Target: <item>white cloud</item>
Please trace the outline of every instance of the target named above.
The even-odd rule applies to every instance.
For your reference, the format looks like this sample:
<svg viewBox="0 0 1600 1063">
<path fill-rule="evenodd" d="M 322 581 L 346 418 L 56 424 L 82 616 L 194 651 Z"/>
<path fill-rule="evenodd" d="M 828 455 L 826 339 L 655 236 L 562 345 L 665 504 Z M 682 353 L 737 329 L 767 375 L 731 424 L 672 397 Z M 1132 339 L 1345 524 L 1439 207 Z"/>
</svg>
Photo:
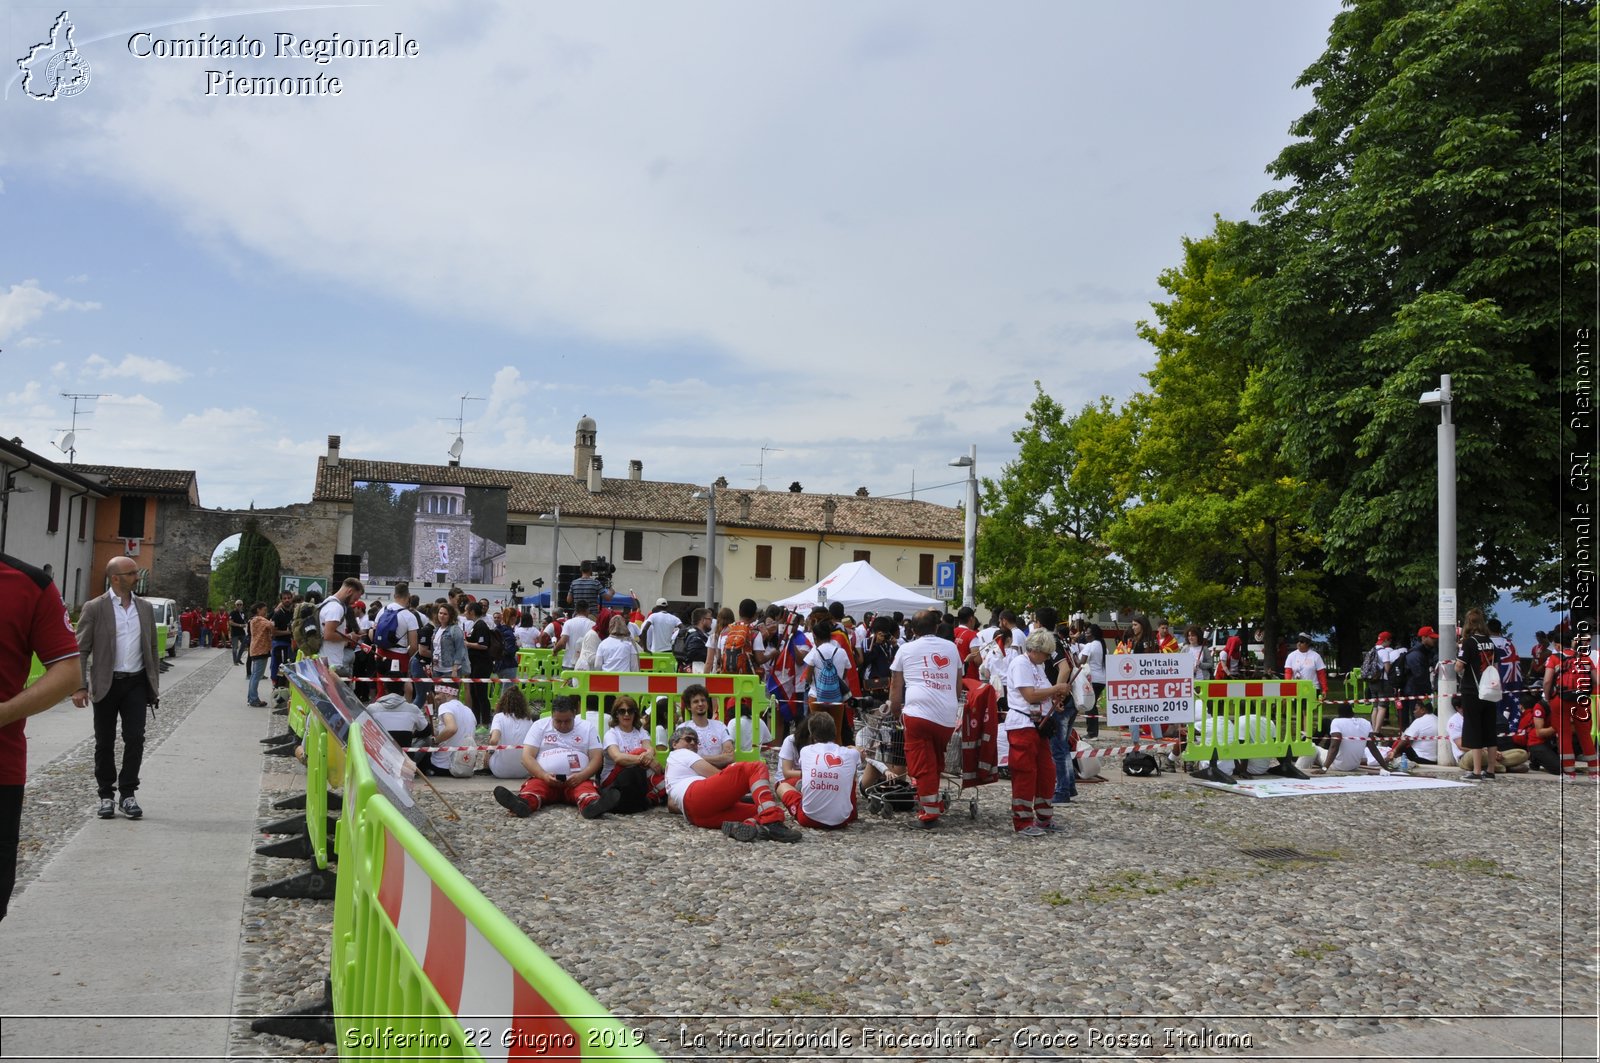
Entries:
<svg viewBox="0 0 1600 1063">
<path fill-rule="evenodd" d="M 169 383 L 184 380 L 190 375 L 189 371 L 179 366 L 161 359 L 154 359 L 132 354 L 125 355 L 120 362 L 112 363 L 96 353 L 86 360 L 86 367 L 95 371 L 100 379 L 117 378 L 130 378 L 146 383 Z"/>
<path fill-rule="evenodd" d="M 98 303 L 71 300 L 42 289 L 36 279 L 27 279 L 0 293 L 0 344 L 7 341 L 48 312 L 67 310 L 87 311 L 100 309 Z"/>
</svg>

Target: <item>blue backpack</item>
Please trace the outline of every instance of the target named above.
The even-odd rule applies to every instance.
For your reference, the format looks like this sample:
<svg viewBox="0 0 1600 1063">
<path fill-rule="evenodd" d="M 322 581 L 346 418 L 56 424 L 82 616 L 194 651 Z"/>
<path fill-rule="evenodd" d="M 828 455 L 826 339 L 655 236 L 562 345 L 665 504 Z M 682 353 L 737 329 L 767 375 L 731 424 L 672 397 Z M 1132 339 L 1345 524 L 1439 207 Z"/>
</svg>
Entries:
<svg viewBox="0 0 1600 1063">
<path fill-rule="evenodd" d="M 843 703 L 842 686 L 839 674 L 829 655 L 823 652 L 825 647 L 832 647 L 834 651 L 833 658 L 841 651 L 837 643 L 830 641 L 818 646 L 817 650 L 820 661 L 813 675 L 812 695 L 814 700 L 823 703 Z"/>
<path fill-rule="evenodd" d="M 387 651 L 395 650 L 399 638 L 398 627 L 398 619 L 401 609 L 386 609 L 380 612 L 374 629 L 373 642 L 375 647 Z"/>
</svg>

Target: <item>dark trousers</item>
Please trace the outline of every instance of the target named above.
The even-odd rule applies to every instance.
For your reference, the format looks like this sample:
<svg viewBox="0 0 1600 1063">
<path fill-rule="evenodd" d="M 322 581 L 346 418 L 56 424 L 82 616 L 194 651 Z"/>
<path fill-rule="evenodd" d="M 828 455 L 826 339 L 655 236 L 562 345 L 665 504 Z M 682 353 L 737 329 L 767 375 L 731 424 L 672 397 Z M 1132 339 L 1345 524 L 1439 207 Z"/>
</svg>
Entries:
<svg viewBox="0 0 1600 1063">
<path fill-rule="evenodd" d="M 94 703 L 95 773 L 100 798 L 109 798 L 118 793 L 123 797 L 131 796 L 138 788 L 144 748 L 148 687 L 145 677 L 141 675 L 115 678 L 107 695 Z M 123 766 L 119 775 L 115 759 L 116 723 L 120 717 L 124 746 Z"/>
<path fill-rule="evenodd" d="M 243 628 L 230 628 L 230 643 L 233 663 L 236 665 L 240 664 L 246 654 L 248 647 L 248 640 Z"/>
<path fill-rule="evenodd" d="M 9 900 L 14 888 L 24 787 L 20 784 L 0 786 L 0 921 L 5 917 Z"/>
</svg>

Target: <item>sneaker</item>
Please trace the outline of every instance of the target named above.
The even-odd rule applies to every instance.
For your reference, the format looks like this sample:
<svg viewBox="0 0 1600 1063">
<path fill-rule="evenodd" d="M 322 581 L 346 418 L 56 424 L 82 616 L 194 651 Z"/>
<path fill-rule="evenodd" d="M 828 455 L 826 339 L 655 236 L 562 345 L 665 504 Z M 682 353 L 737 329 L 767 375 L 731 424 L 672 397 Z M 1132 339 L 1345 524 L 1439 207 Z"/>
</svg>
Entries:
<svg viewBox="0 0 1600 1063">
<path fill-rule="evenodd" d="M 1048 832 L 1043 828 L 1035 824 L 1030 824 L 1029 826 L 1015 832 L 1015 837 L 1020 838 L 1033 838 L 1045 836 Z"/>
<path fill-rule="evenodd" d="M 113 819 L 115 816 L 115 803 L 112 798 L 106 797 L 99 800 L 98 817 L 102 819 Z"/>
<path fill-rule="evenodd" d="M 502 786 L 497 786 L 493 792 L 495 800 L 503 807 L 519 818 L 525 818 L 531 815 L 532 809 L 528 802 L 519 795 Z"/>
<path fill-rule="evenodd" d="M 936 828 L 940 822 L 938 816 L 930 819 L 918 819 L 916 822 L 916 829 L 925 830 L 931 830 Z"/>
<path fill-rule="evenodd" d="M 1062 795 L 1058 796 L 1053 796 L 1051 800 L 1051 805 L 1062 805 L 1071 803 L 1072 799 L 1071 795 Z"/>
<path fill-rule="evenodd" d="M 792 828 L 780 822 L 762 825 L 759 829 L 764 839 L 777 842 L 794 843 L 801 841 L 803 834 L 799 830 Z"/>
<path fill-rule="evenodd" d="M 722 823 L 722 831 L 724 835 L 736 841 L 743 842 L 754 842 L 762 833 L 761 828 L 754 823 L 738 821 L 731 821 Z"/>
<path fill-rule="evenodd" d="M 267 707 L 267 703 L 259 700 L 252 701 L 247 701 L 248 707 Z"/>
<path fill-rule="evenodd" d="M 143 814 L 142 809 L 137 802 L 134 797 L 130 795 L 122 799 L 120 803 L 120 807 L 124 815 L 131 820 L 137 820 L 141 818 Z"/>
<path fill-rule="evenodd" d="M 607 788 L 601 792 L 599 798 L 582 808 L 580 814 L 586 820 L 596 819 L 613 810 L 621 800 L 621 792 L 614 788 Z"/>
<path fill-rule="evenodd" d="M 1043 825 L 1043 830 L 1048 833 L 1067 833 L 1070 829 L 1063 824 L 1053 821 Z"/>
</svg>

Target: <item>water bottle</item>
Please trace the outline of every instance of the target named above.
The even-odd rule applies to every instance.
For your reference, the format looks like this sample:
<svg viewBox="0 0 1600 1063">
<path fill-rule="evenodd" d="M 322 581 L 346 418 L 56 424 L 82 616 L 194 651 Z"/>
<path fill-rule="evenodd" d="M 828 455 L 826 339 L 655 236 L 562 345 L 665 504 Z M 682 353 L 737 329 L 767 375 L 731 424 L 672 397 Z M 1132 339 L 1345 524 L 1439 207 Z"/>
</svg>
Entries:
<svg viewBox="0 0 1600 1063">
<path fill-rule="evenodd" d="M 1397 771 L 1404 773 L 1409 772 L 1410 768 L 1410 763 L 1409 759 L 1405 754 L 1401 754 L 1397 764 Z"/>
</svg>

